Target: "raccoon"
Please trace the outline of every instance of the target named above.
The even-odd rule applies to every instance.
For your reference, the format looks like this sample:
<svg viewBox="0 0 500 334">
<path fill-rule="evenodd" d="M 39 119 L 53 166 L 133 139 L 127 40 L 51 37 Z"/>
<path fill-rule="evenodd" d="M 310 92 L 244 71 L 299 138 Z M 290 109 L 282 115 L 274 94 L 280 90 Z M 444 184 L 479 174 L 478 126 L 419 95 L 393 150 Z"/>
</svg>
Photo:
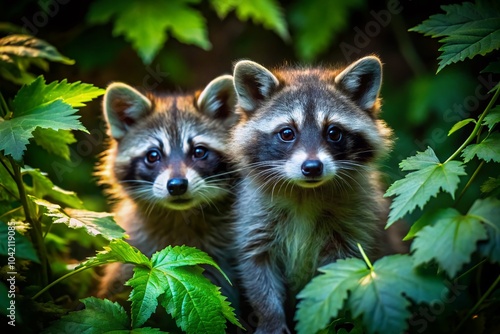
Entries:
<svg viewBox="0 0 500 334">
<path fill-rule="evenodd" d="M 233 201 L 231 169 L 226 154 L 228 130 L 237 120 L 234 108 L 236 102 L 232 76 L 224 75 L 212 80 L 203 91 L 192 94 L 175 94 L 143 93 L 123 83 L 113 83 L 107 88 L 103 102 L 103 110 L 111 139 L 108 150 L 104 152 L 97 174 L 100 178 L 100 183 L 108 186 L 108 193 L 114 201 L 115 218 L 130 237 L 128 242 L 149 256 L 169 245 L 185 245 L 199 248 L 212 256 L 230 277 L 227 247 L 231 238 L 231 230 L 228 226 L 229 212 Z M 133 275 L 129 265 L 112 264 L 107 267 L 97 295 L 114 299 L 123 291 L 123 283 Z M 215 271 L 206 273 L 216 285 L 224 285 L 224 280 Z M 233 292 L 223 288 L 223 292 L 227 295 Z M 231 300 L 237 297 L 228 296 Z"/>
<path fill-rule="evenodd" d="M 243 290 L 258 319 L 257 333 L 276 333 L 289 332 L 291 316 L 284 310 L 295 303 L 295 296 L 315 274 L 318 267 L 341 258 L 359 256 L 358 243 L 370 254 L 375 256 L 384 242 L 378 232 L 387 215 L 387 207 L 375 162 L 391 148 L 392 132 L 386 124 L 378 118 L 380 110 L 379 94 L 382 77 L 382 64 L 376 56 L 367 56 L 342 69 L 311 67 L 282 68 L 271 71 L 254 62 L 247 60 L 236 62 L 233 75 L 237 98 L 237 109 L 243 116 L 231 133 L 230 154 L 242 176 L 237 192 L 235 207 L 235 246 L 239 262 L 237 266 Z"/>
</svg>

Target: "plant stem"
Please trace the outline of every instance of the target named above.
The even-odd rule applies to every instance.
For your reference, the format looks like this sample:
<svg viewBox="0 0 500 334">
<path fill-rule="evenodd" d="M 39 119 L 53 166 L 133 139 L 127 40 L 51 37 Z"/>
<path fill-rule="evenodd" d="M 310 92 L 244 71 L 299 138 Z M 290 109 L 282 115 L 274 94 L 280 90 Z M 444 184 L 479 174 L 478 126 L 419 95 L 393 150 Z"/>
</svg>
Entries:
<svg viewBox="0 0 500 334">
<path fill-rule="evenodd" d="M 3 96 L 0 91 L 0 117 L 4 117 L 4 118 L 9 114 L 9 110 L 5 100 Z"/>
<path fill-rule="evenodd" d="M 34 246 L 38 253 L 40 259 L 42 272 L 41 273 L 41 285 L 45 285 L 48 283 L 48 279 L 47 256 L 46 252 L 45 245 L 42 238 L 42 230 L 41 226 L 38 221 L 34 220 L 31 216 L 31 213 L 21 174 L 20 167 L 13 159 L 9 157 L 10 162 L 14 172 L 14 179 L 16 183 L 19 193 L 19 198 L 23 207 L 26 220 L 32 228 L 28 230 Z"/>
<path fill-rule="evenodd" d="M 7 171 L 13 180 L 14 178 L 15 180 L 15 177 L 12 171 L 11 171 L 3 160 L 3 156 L 0 155 L 0 162 L 4 167 Z"/>
<path fill-rule="evenodd" d="M 365 262 L 371 271 L 372 269 L 373 271 L 373 266 L 363 249 L 359 243 L 357 244 L 360 251 Z"/>
<path fill-rule="evenodd" d="M 499 85 L 496 90 L 494 95 L 476 123 L 474 128 L 472 132 L 463 144 L 444 162 L 444 164 L 456 158 L 462 151 L 476 136 L 479 132 L 482 126 L 482 123 L 484 119 L 490 110 L 494 105 L 496 101 L 500 94 L 500 85 Z"/>
<path fill-rule="evenodd" d="M 482 167 L 483 167 L 485 163 L 484 159 L 478 166 L 460 194 L 455 203 L 455 207 L 456 207 L 458 203 L 459 203 L 466 191 L 469 187 L 470 185 L 475 179 Z"/>
<path fill-rule="evenodd" d="M 87 269 L 92 268 L 90 267 L 84 267 L 77 269 L 70 272 L 60 277 L 54 281 L 47 285 L 41 290 L 32 297 L 33 300 L 37 298 L 43 294 L 47 291 L 52 287 L 61 281 L 69 277 Z"/>
<path fill-rule="evenodd" d="M 497 285 L 500 281 L 500 274 L 489 288 L 478 301 L 470 310 L 466 316 L 464 317 L 455 330 L 455 332 L 457 332 L 479 307 L 484 301 L 493 291 Z"/>
</svg>

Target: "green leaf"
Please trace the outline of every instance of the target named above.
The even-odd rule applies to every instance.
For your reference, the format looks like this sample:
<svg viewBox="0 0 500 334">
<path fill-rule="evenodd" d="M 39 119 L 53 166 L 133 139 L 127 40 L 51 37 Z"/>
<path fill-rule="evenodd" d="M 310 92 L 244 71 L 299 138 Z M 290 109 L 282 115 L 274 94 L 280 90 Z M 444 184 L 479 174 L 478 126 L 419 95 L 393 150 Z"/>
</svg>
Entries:
<svg viewBox="0 0 500 334">
<path fill-rule="evenodd" d="M 207 255 L 203 255 L 201 251 L 187 246 L 166 247 L 167 248 L 154 254 L 151 259 L 151 268 L 138 267 L 134 268 L 134 277 L 126 283 L 133 288 L 130 298 L 132 302 L 132 323 L 134 327 L 141 326 L 155 310 L 158 304 L 158 299 L 161 295 L 161 303 L 174 318 L 178 326 L 188 333 L 223 333 L 225 328 L 225 317 L 237 326 L 239 324 L 228 302 L 222 297 L 218 288 L 202 275 L 203 270 L 197 264 L 213 264 L 213 260 Z"/>
<path fill-rule="evenodd" d="M 417 170 L 406 175 L 404 179 L 394 182 L 389 188 L 384 196 L 396 196 L 392 203 L 388 222 L 386 228 L 393 224 L 397 220 L 406 214 L 412 212 L 417 206 L 422 208 L 432 196 L 436 196 L 441 189 L 450 194 L 453 198 L 459 182 L 459 176 L 466 175 L 463 164 L 458 161 L 450 161 L 446 163 L 440 163 L 433 150 L 429 147 L 425 152 L 418 152 L 416 156 L 410 157 L 400 163 L 400 167 L 403 171 L 410 170 Z"/>
<path fill-rule="evenodd" d="M 87 84 L 82 84 L 78 82 L 69 85 L 64 79 L 61 83 L 56 82 L 46 85 L 44 80 L 41 76 L 28 85 L 22 87 L 15 97 L 12 104 L 13 108 L 13 118 L 0 122 L 0 138 L 6 138 L 0 142 L 0 150 L 4 150 L 6 155 L 10 155 L 16 160 L 21 160 L 24 151 L 29 141 L 33 136 L 33 131 L 38 128 L 49 128 L 53 130 L 76 130 L 87 131 L 78 120 L 79 116 L 75 114 L 76 110 L 72 108 L 82 106 L 93 98 L 103 94 L 104 90 L 92 86 Z"/>
<path fill-rule="evenodd" d="M 500 200 L 490 197 L 483 199 L 479 199 L 475 201 L 470 210 L 470 214 L 480 217 L 483 222 L 485 223 L 488 236 L 487 241 L 481 241 L 479 245 L 479 252 L 484 256 L 488 258 L 491 262 L 500 264 Z"/>
<path fill-rule="evenodd" d="M 405 241 L 413 239 L 421 229 L 428 225 L 432 225 L 435 221 L 441 219 L 442 217 L 440 216 L 446 215 L 446 212 L 440 210 L 434 211 L 436 210 L 428 210 L 423 213 L 423 215 L 414 223 L 413 223 L 409 231 L 405 237 L 404 237 L 403 241 Z"/>
<path fill-rule="evenodd" d="M 79 265 L 76 269 L 84 267 L 88 267 L 88 268 L 100 265 L 116 262 L 128 263 L 151 268 L 151 263 L 149 259 L 136 248 L 130 245 L 126 241 L 119 239 L 111 241 L 108 246 L 105 246 L 103 251 L 97 253 L 95 257 L 90 258 L 86 261 Z"/>
<path fill-rule="evenodd" d="M 31 242 L 27 238 L 20 234 L 15 230 L 15 222 L 10 222 L 8 225 L 1 221 L 0 222 L 0 237 L 2 241 L 0 244 L 0 255 L 7 257 L 5 258 L 12 256 L 17 259 L 25 259 L 30 260 L 37 263 L 40 263 L 38 256 Z M 14 268 L 8 267 L 9 271 L 16 271 L 15 266 Z"/>
<path fill-rule="evenodd" d="M 60 54 L 55 47 L 45 41 L 29 35 L 10 35 L 0 39 L 0 54 L 9 57 L 13 56 L 31 58 L 43 58 L 52 61 L 70 65 L 74 64 L 74 61 Z"/>
<path fill-rule="evenodd" d="M 41 106 L 60 100 L 72 107 L 82 107 L 91 100 L 104 94 L 105 90 L 94 86 L 90 84 L 86 84 L 79 81 L 72 83 L 68 83 L 66 79 L 62 80 L 61 82 L 55 81 L 47 85 L 43 76 L 39 76 L 36 80 L 28 85 L 22 87 L 16 95 L 13 101 L 14 116 L 16 117 L 32 113 Z"/>
<path fill-rule="evenodd" d="M 478 144 L 472 144 L 468 146 L 464 149 L 462 153 L 462 157 L 464 157 L 464 161 L 467 162 L 471 160 L 476 156 L 480 159 L 484 160 L 488 162 L 492 160 L 496 162 L 500 162 L 500 133 L 492 133 Z"/>
<path fill-rule="evenodd" d="M 487 116 L 484 118 L 483 123 L 484 125 L 488 126 L 490 131 L 491 131 L 496 124 L 500 122 L 500 106 L 496 106 L 495 108 L 491 109 Z"/>
<path fill-rule="evenodd" d="M 118 7 L 113 0 L 100 0 L 92 3 L 87 19 L 92 24 L 108 22 L 111 18 L 115 19 L 113 35 L 122 35 L 130 42 L 145 64 L 150 64 L 164 44 L 167 39 L 167 30 L 182 43 L 193 44 L 207 50 L 212 47 L 208 40 L 205 21 L 200 13 L 189 6 L 189 2 L 199 2 L 186 0 L 168 1 L 122 1 Z"/>
<path fill-rule="evenodd" d="M 80 209 L 83 208 L 83 203 L 74 192 L 62 189 L 54 185 L 48 177 L 46 173 L 42 172 L 38 169 L 34 169 L 27 166 L 21 170 L 23 177 L 27 175 L 31 177 L 31 181 L 32 187 L 25 185 L 28 194 L 41 199 L 47 199 L 69 207 Z"/>
<path fill-rule="evenodd" d="M 487 181 L 484 182 L 480 189 L 481 189 L 481 192 L 485 193 L 489 193 L 495 191 L 495 190 L 500 188 L 500 177 L 496 178 L 489 177 Z"/>
<path fill-rule="evenodd" d="M 40 199 L 32 198 L 37 205 L 44 207 L 47 211 L 45 215 L 52 218 L 54 224 L 64 224 L 73 229 L 82 228 L 90 235 L 93 236 L 100 235 L 109 240 L 119 239 L 125 237 L 125 231 L 113 220 L 113 214 L 102 212 L 96 212 L 84 210 L 72 209 L 67 208 L 63 211 L 60 206 Z"/>
<path fill-rule="evenodd" d="M 184 266 L 201 265 L 199 264 L 210 265 L 218 269 L 219 271 L 226 279 L 229 283 L 229 279 L 215 261 L 206 253 L 196 248 L 185 246 L 185 245 L 173 247 L 169 246 L 162 250 L 161 252 L 155 253 L 151 260 L 154 267 L 160 270 L 167 270 L 168 268 L 172 268 Z"/>
<path fill-rule="evenodd" d="M 348 292 L 356 288 L 362 277 L 366 275 L 367 271 L 366 264 L 358 259 L 353 258 L 343 260 L 339 260 L 334 263 L 325 266 L 319 269 L 322 274 L 316 277 L 296 296 L 303 300 L 298 304 L 295 319 L 297 322 L 296 330 L 300 333 L 314 333 L 326 327 L 331 319 L 337 316 L 348 296 Z"/>
<path fill-rule="evenodd" d="M 362 260 L 353 258 L 345 260 L 340 260 L 319 269 L 323 274 L 313 279 L 298 296 L 303 299 L 299 303 L 296 317 L 298 333 L 313 333 L 327 326 L 329 318 L 336 317 L 343 304 L 351 312 L 354 317 L 360 317 L 368 333 L 402 333 L 407 327 L 407 321 L 411 315 L 408 309 L 410 302 L 409 298 L 417 303 L 430 302 L 439 298 L 446 289 L 442 281 L 436 277 L 423 275 L 413 268 L 410 255 L 394 255 L 385 257 L 374 263 L 373 270 L 368 269 Z M 318 307 L 317 312 L 307 309 Z"/>
<path fill-rule="evenodd" d="M 43 333 L 47 334 L 52 333 L 56 334 L 65 333 L 71 334 L 78 333 L 86 333 L 91 334 L 106 333 L 125 330 L 129 333 L 130 320 L 123 307 L 116 302 L 112 302 L 106 299 L 102 300 L 94 297 L 91 297 L 80 300 L 85 305 L 85 309 L 79 311 L 71 312 L 49 326 Z"/>
<path fill-rule="evenodd" d="M 311 61 L 335 42 L 337 35 L 348 26 L 350 17 L 352 10 L 357 9 L 363 6 L 365 2 L 360 0 L 352 1 L 348 0 L 336 1 L 308 0 L 296 1 L 290 9 L 290 22 L 291 26 L 295 32 L 296 40 L 294 44 L 296 51 L 300 58 L 307 61 Z"/>
<path fill-rule="evenodd" d="M 449 131 L 448 136 L 449 136 L 453 133 L 462 128 L 468 124 L 472 122 L 472 123 L 476 123 L 475 119 L 469 118 L 460 121 L 454 124 L 452 128 Z"/>
<path fill-rule="evenodd" d="M 12 173 L 11 169 L 10 164 L 4 157 L 0 156 L 0 158 L 3 163 L 0 163 L 0 201 L 5 200 L 9 201 L 19 200 L 19 192 L 16 183 L 9 172 L 10 171 Z M 8 172 L 6 168 L 10 168 Z"/>
<path fill-rule="evenodd" d="M 445 44 L 439 49 L 443 53 L 439 56 L 440 61 L 437 73 L 449 64 L 479 55 L 484 55 L 496 49 L 500 48 L 500 12 L 499 6 L 493 2 L 483 1 L 474 3 L 465 2 L 461 4 L 444 6 L 441 7 L 446 13 L 434 15 L 419 25 L 409 30 L 418 32 L 434 37 L 444 37 L 439 41 Z"/>
<path fill-rule="evenodd" d="M 235 10 L 238 19 L 242 21 L 253 20 L 254 23 L 263 25 L 267 29 L 272 30 L 280 36 L 285 41 L 289 40 L 289 35 L 285 18 L 284 18 L 282 9 L 278 1 L 272 0 L 258 0 L 250 1 L 228 0 L 211 0 L 212 5 L 220 18 L 224 18 L 230 11 Z"/>
<path fill-rule="evenodd" d="M 67 130 L 60 130 L 56 131 L 51 129 L 47 129 L 37 128 L 33 133 L 33 138 L 38 145 L 42 147 L 49 152 L 59 156 L 67 160 L 70 160 L 70 151 L 68 145 L 76 142 L 75 138 L 71 132 Z"/>
<path fill-rule="evenodd" d="M 411 248 L 416 266 L 434 260 L 447 272 L 450 277 L 454 277 L 464 264 L 469 263 L 471 254 L 476 250 L 478 240 L 483 240 L 487 238 L 487 232 L 479 217 L 470 211 L 466 216 L 462 215 L 456 210 L 452 208 L 443 209 L 438 218 L 433 225 L 426 226 L 418 232 Z"/>
</svg>

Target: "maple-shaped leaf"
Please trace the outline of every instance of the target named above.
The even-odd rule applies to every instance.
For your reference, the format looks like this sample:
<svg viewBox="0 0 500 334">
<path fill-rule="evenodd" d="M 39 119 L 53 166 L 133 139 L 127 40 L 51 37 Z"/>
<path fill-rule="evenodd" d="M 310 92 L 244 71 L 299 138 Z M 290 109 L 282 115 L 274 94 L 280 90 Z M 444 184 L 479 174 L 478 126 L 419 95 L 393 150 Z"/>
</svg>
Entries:
<svg viewBox="0 0 500 334">
<path fill-rule="evenodd" d="M 276 0 L 257 0 L 251 1 L 229 0 L 211 0 L 211 3 L 220 18 L 225 18 L 230 11 L 234 10 L 238 18 L 242 21 L 252 20 L 254 23 L 261 24 L 267 29 L 272 30 L 278 34 L 282 39 L 287 40 L 289 39 L 289 34 L 286 21 L 283 14 L 283 11 L 279 4 Z"/>
<path fill-rule="evenodd" d="M 0 148 L 6 155 L 10 155 L 16 160 L 20 161 L 29 141 L 33 136 L 33 132 L 38 128 L 56 130 L 76 130 L 87 131 L 79 121 L 79 116 L 75 114 L 77 110 L 72 107 L 84 106 L 84 102 L 89 101 L 93 98 L 103 94 L 103 90 L 87 84 L 76 83 L 68 84 L 65 79 L 61 83 L 56 82 L 46 85 L 44 78 L 41 76 L 29 84 L 22 87 L 16 95 L 12 103 L 13 112 L 11 118 L 7 118 L 0 122 Z"/>
<path fill-rule="evenodd" d="M 476 200 L 470 209 L 469 214 L 480 217 L 485 226 L 488 235 L 488 239 L 479 243 L 479 252 L 491 262 L 500 264 L 500 200 L 489 196 L 488 198 Z"/>
<path fill-rule="evenodd" d="M 67 208 L 63 210 L 59 205 L 48 202 L 44 200 L 31 197 L 32 200 L 38 205 L 46 209 L 47 211 L 45 215 L 52 218 L 54 224 L 64 224 L 70 228 L 83 228 L 89 235 L 93 236 L 100 235 L 109 240 L 119 239 L 125 237 L 125 232 L 113 219 L 114 215 L 106 212 L 96 212 L 85 210 Z"/>
<path fill-rule="evenodd" d="M 103 24 L 114 18 L 113 35 L 122 35 L 130 42 L 145 64 L 149 65 L 167 40 L 167 31 L 182 43 L 193 44 L 206 50 L 211 47 L 207 34 L 206 23 L 200 12 L 190 7 L 190 3 L 195 3 L 200 1 L 155 1 L 151 0 L 141 1 L 122 1 L 118 7 L 114 0 L 99 0 L 92 3 L 87 18 L 88 22 L 92 24 Z"/>
<path fill-rule="evenodd" d="M 422 33 L 434 37 L 442 37 L 443 46 L 439 49 L 443 53 L 439 56 L 440 61 L 437 73 L 448 65 L 455 62 L 462 61 L 467 58 L 472 58 L 477 55 L 484 55 L 496 49 L 500 48 L 500 6 L 495 2 L 482 1 L 474 3 L 466 2 L 460 4 L 449 5 L 441 7 L 446 13 L 433 15 L 428 19 L 419 25 L 409 30 Z"/>
<path fill-rule="evenodd" d="M 93 297 L 88 297 L 81 300 L 85 307 L 83 310 L 71 312 L 57 320 L 42 332 L 46 334 L 52 333 L 56 334 L 66 333 L 70 334 L 79 333 L 116 333 L 127 330 L 129 334 L 130 320 L 124 308 L 116 302 L 105 299 L 104 300 Z"/>
<path fill-rule="evenodd" d="M 490 131 L 491 131 L 494 126 L 498 123 L 500 122 L 500 106 L 496 106 L 496 107 L 490 110 L 490 111 L 485 117 L 483 121 L 483 124 L 489 127 Z"/>
<path fill-rule="evenodd" d="M 433 276 L 424 275 L 414 268 L 410 255 L 392 255 L 383 258 L 374 263 L 373 268 L 367 268 L 363 260 L 354 258 L 338 261 L 320 268 L 321 274 L 313 279 L 298 295 L 302 299 L 299 304 L 296 316 L 298 333 L 314 333 L 324 328 L 330 318 L 335 317 L 341 309 L 349 310 L 353 316 L 361 318 L 367 333 L 403 333 L 408 326 L 407 322 L 411 315 L 408 308 L 411 304 L 411 300 L 417 303 L 428 303 L 439 298 L 446 289 L 441 279 Z M 320 303 L 325 309 L 321 310 L 314 305 Z M 308 308 L 313 308 L 319 312 L 313 312 Z M 340 277 L 336 276 L 340 271 Z"/>
<path fill-rule="evenodd" d="M 478 158 L 488 162 L 492 160 L 496 162 L 500 162 L 500 133 L 493 133 L 489 135 L 478 144 L 472 144 L 468 146 L 464 149 L 462 153 L 462 157 L 464 157 L 464 161 L 467 162 L 471 160 L 477 156 Z"/>
<path fill-rule="evenodd" d="M 417 206 L 422 208 L 432 196 L 436 196 L 441 189 L 450 194 L 453 198 L 459 182 L 459 176 L 466 175 L 464 167 L 462 163 L 458 161 L 449 161 L 445 163 L 441 163 L 435 154 L 433 150 L 429 147 L 426 151 L 418 153 L 414 156 L 402 161 L 399 165 L 403 171 L 416 170 L 406 175 L 404 179 L 394 182 L 389 188 L 384 196 L 395 196 L 391 206 L 387 228 L 406 214 L 412 212 Z"/>
<path fill-rule="evenodd" d="M 490 193 L 498 189 L 500 189 L 500 177 L 495 178 L 489 177 L 481 186 L 481 192 L 486 193 Z"/>
<path fill-rule="evenodd" d="M 211 283 L 202 274 L 203 270 L 197 264 L 208 264 L 220 269 L 210 257 L 197 249 L 185 246 L 169 247 L 152 255 L 151 261 L 152 269 L 138 267 L 134 268 L 134 277 L 126 283 L 133 288 L 130 298 L 132 302 L 132 323 L 134 327 L 142 325 L 155 310 L 158 304 L 158 297 L 162 296 L 161 303 L 176 321 L 178 326 L 188 333 L 197 333 L 201 332 L 224 333 L 226 318 L 235 324 L 239 325 L 229 305 L 221 295 L 219 289 Z"/>
<path fill-rule="evenodd" d="M 477 241 L 487 239 L 487 232 L 484 225 L 481 222 L 481 218 L 472 211 L 465 215 L 452 208 L 448 208 L 441 210 L 437 220 L 431 225 L 427 225 L 418 232 L 411 248 L 414 260 L 416 266 L 434 260 L 443 269 L 447 272 L 450 277 L 454 277 L 464 264 L 469 263 L 471 254 L 477 249 Z"/>
</svg>

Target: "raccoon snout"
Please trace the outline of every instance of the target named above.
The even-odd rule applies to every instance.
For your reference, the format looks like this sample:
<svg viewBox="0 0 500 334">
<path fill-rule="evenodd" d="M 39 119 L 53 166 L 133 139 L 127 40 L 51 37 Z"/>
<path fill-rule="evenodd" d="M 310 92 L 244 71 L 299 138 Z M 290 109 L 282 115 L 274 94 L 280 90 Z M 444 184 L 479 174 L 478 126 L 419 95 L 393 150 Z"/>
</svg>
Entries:
<svg viewBox="0 0 500 334">
<path fill-rule="evenodd" d="M 323 164 L 321 161 L 317 160 L 307 160 L 302 164 L 301 168 L 302 174 L 307 177 L 318 177 L 322 175 L 323 169 Z"/>
<path fill-rule="evenodd" d="M 188 187 L 188 180 L 183 178 L 172 178 L 174 179 L 170 179 L 167 183 L 167 189 L 170 194 L 174 196 L 182 195 L 183 194 L 187 191 Z"/>
</svg>

